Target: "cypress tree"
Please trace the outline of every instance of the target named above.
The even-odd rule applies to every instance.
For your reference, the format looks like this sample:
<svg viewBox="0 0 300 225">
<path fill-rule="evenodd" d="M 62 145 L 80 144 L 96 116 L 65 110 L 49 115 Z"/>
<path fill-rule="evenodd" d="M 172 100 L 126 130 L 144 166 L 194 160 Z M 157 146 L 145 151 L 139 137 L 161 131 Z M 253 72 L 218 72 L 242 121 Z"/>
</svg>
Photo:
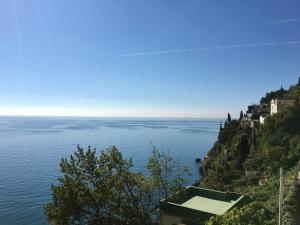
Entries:
<svg viewBox="0 0 300 225">
<path fill-rule="evenodd" d="M 243 163 L 246 159 L 249 153 L 250 149 L 250 145 L 248 140 L 247 135 L 245 135 L 245 134 L 241 136 L 241 139 L 239 144 L 238 145 L 239 157 L 238 155 L 237 165 L 238 169 L 242 169 L 243 167 Z"/>
<path fill-rule="evenodd" d="M 256 130 L 254 127 L 253 132 L 253 143 L 255 150 L 256 148 Z"/>
<path fill-rule="evenodd" d="M 231 116 L 228 112 L 228 116 L 227 120 L 230 124 L 231 120 Z"/>
<path fill-rule="evenodd" d="M 298 86 L 300 86 L 300 78 L 299 76 L 298 82 Z"/>
<path fill-rule="evenodd" d="M 240 114 L 240 120 L 244 119 L 243 118 L 243 111 L 241 111 Z"/>
</svg>

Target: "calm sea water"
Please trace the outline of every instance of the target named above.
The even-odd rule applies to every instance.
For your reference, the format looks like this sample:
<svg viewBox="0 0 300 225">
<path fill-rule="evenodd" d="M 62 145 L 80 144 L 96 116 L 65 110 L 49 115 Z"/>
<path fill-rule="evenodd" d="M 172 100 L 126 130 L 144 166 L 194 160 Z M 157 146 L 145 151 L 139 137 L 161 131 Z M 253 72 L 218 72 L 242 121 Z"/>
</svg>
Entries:
<svg viewBox="0 0 300 225">
<path fill-rule="evenodd" d="M 163 150 L 167 150 L 183 164 L 188 165 L 192 174 L 189 182 L 191 183 L 199 178 L 198 170 L 194 160 L 199 157 L 203 157 L 216 140 L 220 120 L 202 120 L 140 119 L 74 118 L 18 117 L 0 117 L 0 225 L 48 224 L 44 217 L 43 206 L 51 200 L 51 184 L 55 183 L 60 175 L 59 162 L 62 157 L 67 157 L 76 149 L 76 145 L 80 144 L 85 147 L 90 145 L 101 151 L 114 144 L 122 152 L 125 157 L 132 157 L 135 169 L 144 171 L 146 162 L 154 145 Z"/>
</svg>

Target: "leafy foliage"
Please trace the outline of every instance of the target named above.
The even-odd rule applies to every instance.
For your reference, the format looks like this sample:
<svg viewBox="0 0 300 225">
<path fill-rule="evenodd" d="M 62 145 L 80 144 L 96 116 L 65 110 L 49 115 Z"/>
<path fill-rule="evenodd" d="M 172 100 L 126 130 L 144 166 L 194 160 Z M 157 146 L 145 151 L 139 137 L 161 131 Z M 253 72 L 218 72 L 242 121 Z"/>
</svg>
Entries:
<svg viewBox="0 0 300 225">
<path fill-rule="evenodd" d="M 269 104 L 272 99 L 276 99 L 276 98 L 280 99 L 284 97 L 283 96 L 288 92 L 285 90 L 281 87 L 282 88 L 276 91 L 272 91 L 268 93 L 266 93 L 265 97 L 262 97 L 260 101 L 261 104 Z"/>
<path fill-rule="evenodd" d="M 300 224 L 300 200 L 299 202 L 300 196 L 300 184 L 297 177 L 297 174 L 300 170 L 300 161 L 296 167 L 292 169 L 290 173 L 286 174 L 286 179 L 285 186 L 286 194 L 284 198 L 283 207 L 283 215 L 282 224 L 286 225 L 293 224 Z"/>
<path fill-rule="evenodd" d="M 208 222 L 207 220 L 206 225 L 253 225 L 262 224 L 275 225 L 277 224 L 275 220 L 274 219 L 273 220 L 269 212 L 259 204 L 254 202 L 247 205 L 239 209 L 236 208 L 229 211 L 223 215 L 222 216 L 218 216 L 212 217 Z"/>
<path fill-rule="evenodd" d="M 157 193 L 157 198 L 160 199 L 164 198 L 167 202 L 170 197 L 174 197 L 176 193 L 180 193 L 183 189 L 183 185 L 186 181 L 186 177 L 182 175 L 190 175 L 187 167 L 181 168 L 179 162 L 174 160 L 168 152 L 164 152 L 160 153 L 158 149 L 154 147 L 152 154 L 148 161 L 147 167 L 151 175 L 149 179 L 150 183 L 152 184 L 151 189 Z M 179 197 L 178 195 L 175 196 Z"/>
<path fill-rule="evenodd" d="M 150 173 L 150 177 L 146 177 L 143 173 L 132 172 L 132 161 L 123 158 L 122 154 L 114 147 L 102 152 L 98 158 L 96 155 L 96 150 L 89 147 L 86 152 L 79 145 L 76 152 L 67 159 L 62 159 L 60 165 L 63 176 L 59 178 L 59 184 L 56 186 L 52 186 L 52 202 L 48 203 L 44 208 L 46 216 L 51 224 L 79 224 L 83 225 L 93 224 L 98 225 L 130 224 L 134 225 L 145 224 L 157 224 L 157 219 L 153 213 L 159 204 L 160 198 L 168 198 L 177 191 L 182 189 L 185 179 L 181 177 L 182 174 L 179 167 L 167 153 L 160 153 L 157 149 L 153 152 L 153 156 L 149 159 L 148 166 Z M 175 170 L 177 174 L 172 174 Z M 177 170 L 173 169 L 177 166 Z"/>
</svg>

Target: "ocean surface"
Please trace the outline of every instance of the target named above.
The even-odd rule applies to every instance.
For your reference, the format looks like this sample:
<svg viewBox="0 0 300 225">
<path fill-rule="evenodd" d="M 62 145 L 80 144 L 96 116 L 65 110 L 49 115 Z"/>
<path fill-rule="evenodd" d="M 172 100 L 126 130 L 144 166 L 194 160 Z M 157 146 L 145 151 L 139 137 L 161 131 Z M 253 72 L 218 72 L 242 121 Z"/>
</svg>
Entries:
<svg viewBox="0 0 300 225">
<path fill-rule="evenodd" d="M 114 145 L 128 158 L 132 158 L 135 170 L 145 171 L 146 163 L 154 145 L 163 151 L 169 151 L 174 158 L 179 159 L 181 163 L 188 166 L 192 175 L 189 180 L 190 184 L 199 179 L 198 169 L 194 158 L 203 158 L 216 140 L 218 133 L 220 119 L 199 119 L 195 120 L 183 119 L 178 120 L 170 119 L 142 119 L 92 118 L 42 117 L 1 117 L 0 119 L 0 225 L 48 224 L 43 214 L 43 206 L 51 200 L 51 185 L 56 183 L 60 174 L 59 162 L 62 157 L 67 157 L 75 151 L 77 143 L 86 148 L 89 144 L 98 150 L 102 150 Z"/>
</svg>

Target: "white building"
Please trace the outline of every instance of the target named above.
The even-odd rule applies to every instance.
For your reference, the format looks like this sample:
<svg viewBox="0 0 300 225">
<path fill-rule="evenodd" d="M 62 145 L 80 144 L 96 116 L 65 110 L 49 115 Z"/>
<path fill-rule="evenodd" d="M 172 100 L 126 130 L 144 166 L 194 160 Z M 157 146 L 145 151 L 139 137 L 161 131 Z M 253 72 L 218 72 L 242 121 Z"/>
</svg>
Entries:
<svg viewBox="0 0 300 225">
<path fill-rule="evenodd" d="M 292 100 L 286 100 L 272 99 L 270 103 L 271 108 L 270 111 L 271 115 L 279 113 L 286 111 L 285 110 L 288 106 L 292 106 L 294 103 L 294 101 Z"/>
<path fill-rule="evenodd" d="M 262 124 L 264 124 L 264 121 L 267 115 L 261 115 L 259 119 L 259 123 Z"/>
</svg>

